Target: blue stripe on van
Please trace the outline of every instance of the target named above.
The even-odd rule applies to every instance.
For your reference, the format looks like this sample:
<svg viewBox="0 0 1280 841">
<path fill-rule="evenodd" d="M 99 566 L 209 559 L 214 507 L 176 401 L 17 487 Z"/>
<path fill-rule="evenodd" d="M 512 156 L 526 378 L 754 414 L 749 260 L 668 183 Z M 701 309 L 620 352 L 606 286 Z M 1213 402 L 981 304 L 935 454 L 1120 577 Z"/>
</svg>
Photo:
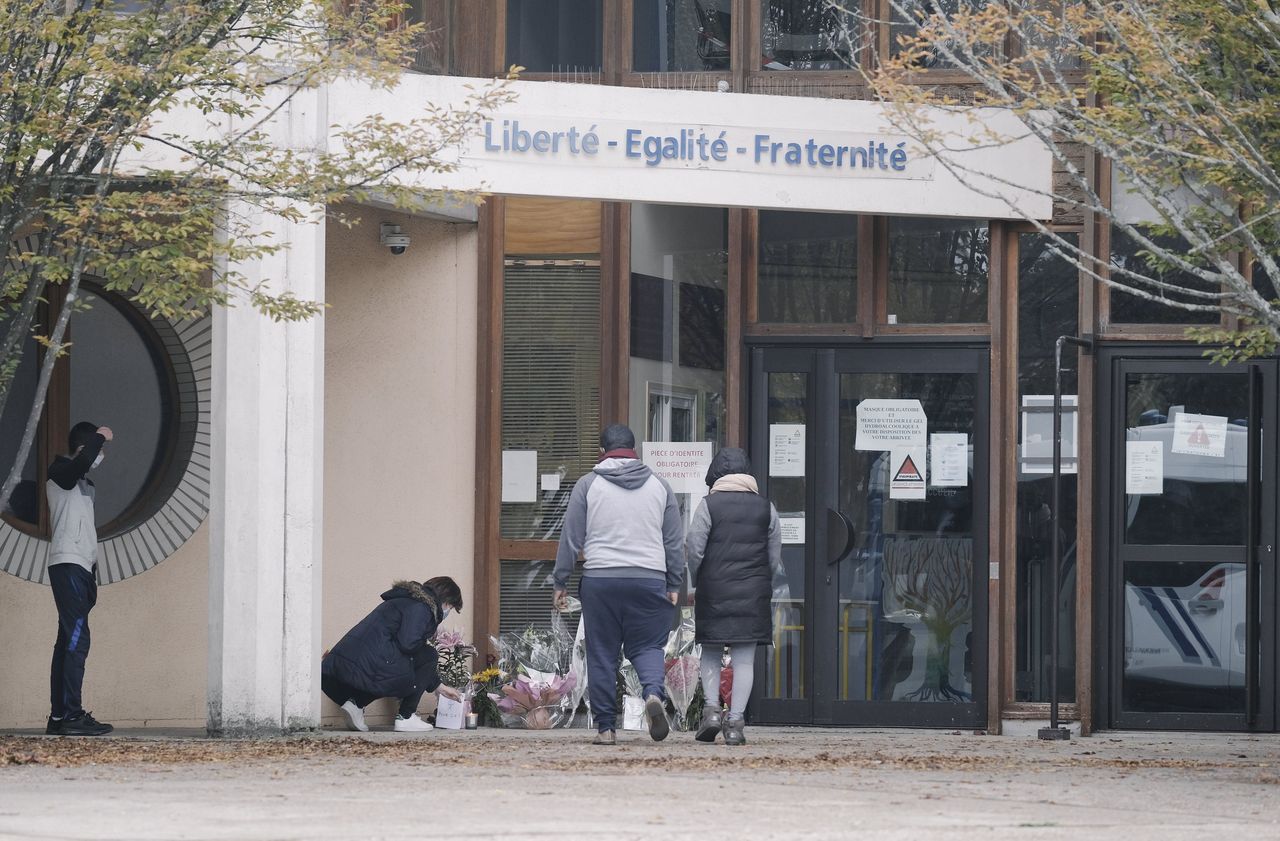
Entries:
<svg viewBox="0 0 1280 841">
<path fill-rule="evenodd" d="M 1200 661 L 1201 659 L 1189 640 L 1163 604 L 1163 599 L 1154 592 L 1153 588 L 1147 587 L 1139 587 L 1138 591 L 1149 610 L 1162 628 L 1167 638 L 1177 646 L 1181 653 L 1184 661 Z"/>
</svg>

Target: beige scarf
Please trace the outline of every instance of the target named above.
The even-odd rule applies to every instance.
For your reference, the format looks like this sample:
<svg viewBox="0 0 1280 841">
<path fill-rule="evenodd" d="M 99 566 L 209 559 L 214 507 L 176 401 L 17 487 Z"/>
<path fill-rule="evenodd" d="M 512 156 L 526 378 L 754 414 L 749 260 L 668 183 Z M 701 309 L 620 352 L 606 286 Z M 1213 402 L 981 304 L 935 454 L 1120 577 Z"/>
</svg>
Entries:
<svg viewBox="0 0 1280 841">
<path fill-rule="evenodd" d="M 713 493 L 722 491 L 759 493 L 756 479 L 750 474 L 735 473 L 726 475 L 717 480 L 712 487 L 710 492 Z"/>
</svg>

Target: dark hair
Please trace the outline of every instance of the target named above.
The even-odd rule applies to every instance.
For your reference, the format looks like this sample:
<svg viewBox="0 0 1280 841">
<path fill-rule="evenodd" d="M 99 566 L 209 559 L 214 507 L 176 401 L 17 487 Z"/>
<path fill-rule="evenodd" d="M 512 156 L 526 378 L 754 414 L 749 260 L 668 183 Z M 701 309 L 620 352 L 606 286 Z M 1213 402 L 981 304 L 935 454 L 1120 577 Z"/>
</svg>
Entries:
<svg viewBox="0 0 1280 841">
<path fill-rule="evenodd" d="M 614 423 L 605 428 L 600 437 L 600 446 L 606 452 L 618 449 L 635 449 L 635 436 L 631 429 L 624 424 Z"/>
<path fill-rule="evenodd" d="M 464 605 L 461 589 L 452 578 L 447 576 L 438 576 L 423 582 L 423 586 L 432 590 L 442 602 L 440 606 L 453 605 L 460 613 Z"/>
<path fill-rule="evenodd" d="M 92 435 L 96 434 L 99 427 L 95 424 L 87 421 L 82 421 L 74 425 L 71 429 L 68 435 L 68 441 L 70 452 L 74 453 L 79 448 L 86 445 L 90 442 Z"/>
</svg>

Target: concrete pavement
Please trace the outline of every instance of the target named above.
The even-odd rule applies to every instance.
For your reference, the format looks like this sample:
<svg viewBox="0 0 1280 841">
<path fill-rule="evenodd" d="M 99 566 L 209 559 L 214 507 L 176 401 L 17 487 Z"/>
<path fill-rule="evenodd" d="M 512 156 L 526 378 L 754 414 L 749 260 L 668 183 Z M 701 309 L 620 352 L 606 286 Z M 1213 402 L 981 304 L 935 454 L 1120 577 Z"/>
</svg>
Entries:
<svg viewBox="0 0 1280 841">
<path fill-rule="evenodd" d="M 441 732 L 407 736 L 385 732 L 246 742 L 211 740 L 175 733 L 93 741 L 0 736 L 0 838 L 7 839 L 542 839 L 987 839 L 1280 839 L 1280 736 L 1200 734 L 1102 734 L 1061 744 L 948 732 L 751 728 L 745 749 L 699 745 L 683 732 L 658 745 L 629 732 L 617 748 L 592 748 L 582 730 Z"/>
</svg>

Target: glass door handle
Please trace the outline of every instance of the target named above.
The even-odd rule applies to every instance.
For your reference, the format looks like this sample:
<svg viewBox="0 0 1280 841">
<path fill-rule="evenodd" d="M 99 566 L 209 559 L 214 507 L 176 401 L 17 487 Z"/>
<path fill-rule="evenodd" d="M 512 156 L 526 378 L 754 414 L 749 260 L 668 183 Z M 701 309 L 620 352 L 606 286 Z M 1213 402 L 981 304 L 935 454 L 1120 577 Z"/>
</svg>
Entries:
<svg viewBox="0 0 1280 841">
<path fill-rule="evenodd" d="M 828 565 L 835 565 L 846 559 L 852 551 L 855 531 L 853 524 L 846 515 L 836 509 L 828 508 L 827 517 L 827 529 Z"/>
</svg>

